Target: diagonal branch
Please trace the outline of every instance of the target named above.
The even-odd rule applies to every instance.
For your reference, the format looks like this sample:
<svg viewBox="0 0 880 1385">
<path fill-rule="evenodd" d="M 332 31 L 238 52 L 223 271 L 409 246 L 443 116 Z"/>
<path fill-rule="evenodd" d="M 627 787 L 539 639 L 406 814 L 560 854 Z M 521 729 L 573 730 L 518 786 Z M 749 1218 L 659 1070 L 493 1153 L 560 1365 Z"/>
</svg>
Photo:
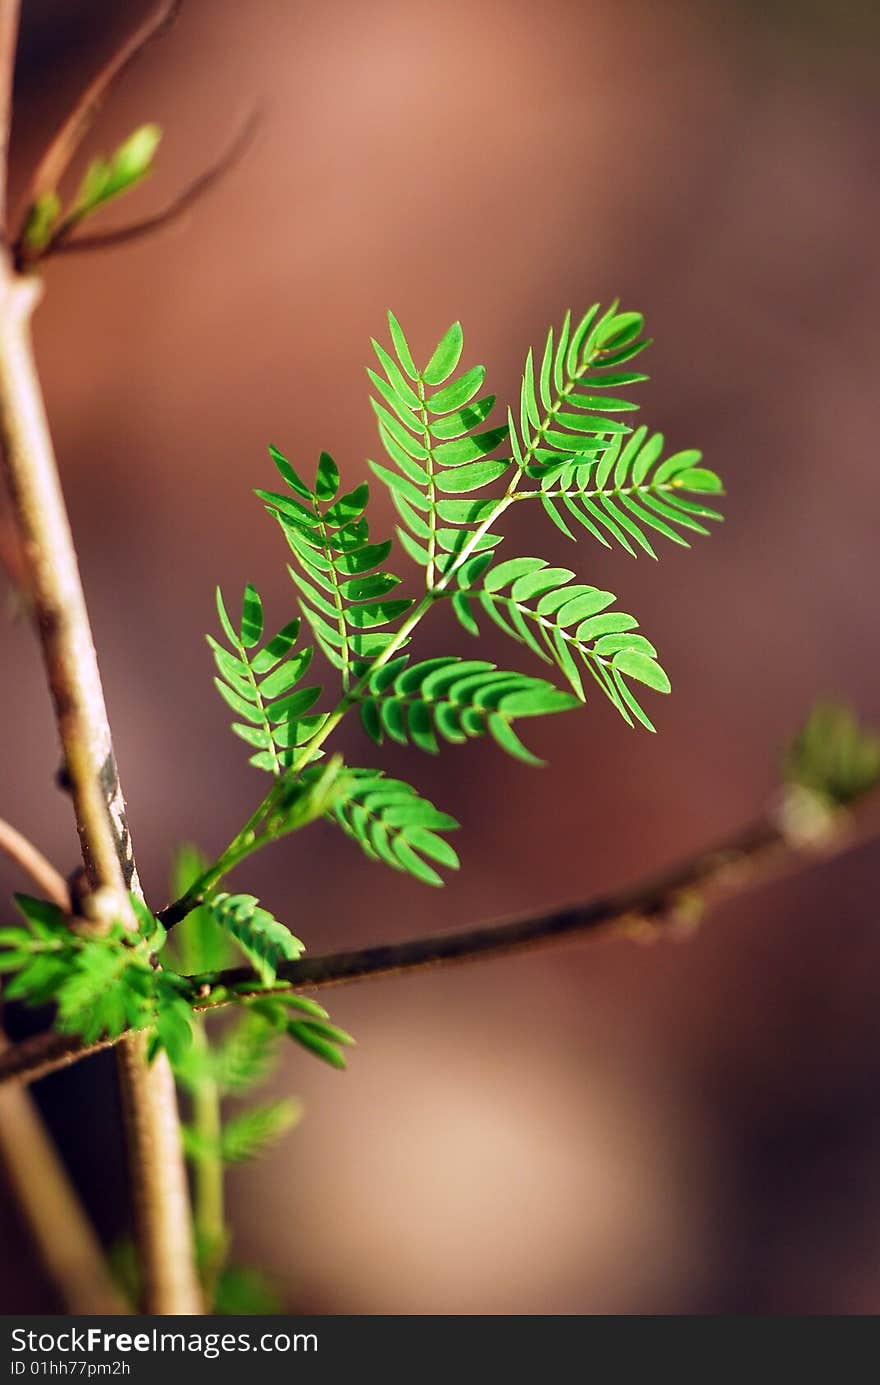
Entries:
<svg viewBox="0 0 880 1385">
<path fill-rule="evenodd" d="M 792 832 L 784 811 L 767 815 L 715 847 L 682 862 L 659 875 L 618 892 L 548 912 L 470 930 L 286 962 L 278 968 L 279 989 L 311 990 L 522 951 L 553 942 L 596 934 L 648 940 L 692 925 L 706 910 L 757 887 L 770 878 L 796 866 L 843 856 L 880 835 L 880 796 L 874 793 L 848 813 L 839 809 L 820 837 Z M 24 1041 L 0 1057 L 0 1082 L 31 1081 L 119 1042 L 107 1039 L 88 1046 L 68 1035 L 51 1032 Z M 214 1010 L 248 994 L 265 994 L 250 968 L 240 968 L 192 979 L 194 1009 Z M 239 988 L 234 998 L 227 993 L 232 985 Z"/>
<path fill-rule="evenodd" d="M 9 823 L 0 817 L 0 851 L 13 860 L 45 896 L 60 908 L 69 912 L 71 905 L 69 888 L 64 878 L 38 849 Z"/>
<path fill-rule="evenodd" d="M 8 148 L 11 123 L 11 96 L 19 22 L 20 0 L 0 0 L 0 233 L 5 241 L 6 211 L 6 177 L 8 161 Z"/>
<path fill-rule="evenodd" d="M 141 239 L 174 223 L 216 186 L 219 181 L 238 163 L 250 146 L 259 121 L 258 112 L 252 111 L 244 120 L 227 147 L 211 165 L 182 189 L 166 206 L 155 213 L 138 221 L 102 232 L 83 235 L 74 234 L 76 223 L 65 222 L 37 257 L 41 261 L 55 255 L 95 251 L 117 246 Z"/>
<path fill-rule="evenodd" d="M 84 862 L 91 887 L 109 892 L 122 919 L 130 912 L 126 889 L 138 887 L 95 651 L 31 344 L 30 318 L 40 290 L 37 282 L 16 276 L 5 251 L 0 256 L 0 431 L 14 520 L 22 542 L 33 598 L 33 608 L 75 809 Z M 193 1261 L 186 1179 L 179 1133 L 174 1080 L 166 1059 L 147 1064 L 145 1034 L 132 1034 L 120 1045 L 120 1084 L 126 1116 L 147 1310 L 162 1313 L 200 1312 L 200 1292 Z"/>
<path fill-rule="evenodd" d="M 31 207 L 45 194 L 55 190 L 91 126 L 108 92 L 152 40 L 158 37 L 172 25 L 181 7 L 182 0 L 161 0 L 160 4 L 138 29 L 125 40 L 88 85 L 50 142 L 33 175 L 27 195 L 27 206 Z"/>
</svg>

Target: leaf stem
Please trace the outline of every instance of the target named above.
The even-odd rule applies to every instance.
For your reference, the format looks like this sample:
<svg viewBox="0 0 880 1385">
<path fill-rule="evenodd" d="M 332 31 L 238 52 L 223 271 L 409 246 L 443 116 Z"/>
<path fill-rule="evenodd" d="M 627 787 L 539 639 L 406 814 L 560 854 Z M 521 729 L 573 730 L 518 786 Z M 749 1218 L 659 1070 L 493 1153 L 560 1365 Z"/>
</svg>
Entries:
<svg viewBox="0 0 880 1385">
<path fill-rule="evenodd" d="M 422 425 L 425 448 L 428 454 L 428 485 L 427 489 L 429 506 L 430 530 L 428 541 L 428 561 L 426 573 L 426 587 L 430 591 L 434 584 L 434 579 L 436 556 L 436 489 L 435 470 L 436 466 L 426 404 L 425 383 L 423 377 L 419 375 L 417 386 L 417 392 L 420 403 L 419 418 Z"/>
</svg>

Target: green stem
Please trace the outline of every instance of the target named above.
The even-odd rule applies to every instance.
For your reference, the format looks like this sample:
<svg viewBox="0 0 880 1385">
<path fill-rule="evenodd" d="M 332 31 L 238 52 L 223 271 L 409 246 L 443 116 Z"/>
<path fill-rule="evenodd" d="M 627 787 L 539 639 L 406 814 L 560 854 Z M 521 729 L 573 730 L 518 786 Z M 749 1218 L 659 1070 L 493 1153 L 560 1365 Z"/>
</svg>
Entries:
<svg viewBox="0 0 880 1385">
<path fill-rule="evenodd" d="M 336 570 L 331 566 L 329 577 L 332 589 L 333 606 L 336 613 L 337 631 L 342 642 L 342 650 L 341 657 L 343 661 L 341 670 L 343 687 L 348 689 L 351 673 L 349 652 L 346 636 L 346 622 L 345 611 Z M 325 551 L 329 548 L 329 534 L 325 520 L 315 502 L 314 510 L 318 523 L 318 528 Z"/>
<path fill-rule="evenodd" d="M 420 375 L 418 382 L 418 395 L 421 405 L 419 415 L 424 435 L 424 444 L 428 454 L 428 493 L 430 524 L 430 532 L 428 542 L 428 561 L 426 575 L 426 585 L 428 590 L 433 589 L 436 557 L 436 502 L 435 461 L 425 399 L 425 383 Z"/>
</svg>

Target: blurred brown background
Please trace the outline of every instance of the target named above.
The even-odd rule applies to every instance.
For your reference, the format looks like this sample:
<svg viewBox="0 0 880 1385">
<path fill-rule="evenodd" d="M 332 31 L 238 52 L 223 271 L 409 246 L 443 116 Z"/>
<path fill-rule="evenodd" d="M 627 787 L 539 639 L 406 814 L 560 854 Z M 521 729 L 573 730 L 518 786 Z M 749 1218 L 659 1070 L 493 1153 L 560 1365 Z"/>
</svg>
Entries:
<svg viewBox="0 0 880 1385">
<path fill-rule="evenodd" d="M 265 445 L 273 440 L 307 469 L 324 446 L 354 483 L 377 448 L 363 368 L 390 305 L 424 358 L 454 316 L 465 323 L 467 363 L 485 359 L 499 396 L 514 394 L 524 353 L 567 308 L 614 296 L 645 311 L 654 337 L 645 416 L 677 445 L 699 445 L 728 481 L 727 525 L 689 552 L 665 546 L 660 567 L 582 543 L 576 561 L 584 577 L 613 589 L 660 647 L 675 696 L 650 702 L 660 734 L 631 733 L 604 703 L 530 732 L 550 766 L 531 772 L 485 744 L 431 758 L 390 752 L 384 759 L 460 819 L 463 872 L 440 893 L 371 865 L 328 827 L 256 860 L 244 881 L 316 951 L 445 927 L 595 893 L 649 871 L 726 833 L 760 809 L 773 785 L 777 750 L 817 692 L 844 692 L 864 715 L 880 720 L 880 671 L 867 594 L 877 577 L 878 68 L 880 13 L 870 2 L 576 0 L 408 0 L 188 0 L 174 34 L 150 49 L 109 103 L 88 149 L 105 150 L 146 118 L 166 128 L 156 177 L 105 225 L 158 205 L 213 156 L 254 101 L 265 115 L 248 160 L 180 226 L 140 246 L 53 263 L 37 325 L 39 355 L 98 644 L 141 874 L 155 903 L 164 903 L 169 849 L 182 836 L 219 848 L 261 792 L 214 692 L 203 632 L 213 625 L 212 587 L 257 582 L 279 624 L 293 612 L 282 542 L 249 490 L 268 481 Z M 291 1051 L 276 1086 L 307 1099 L 306 1121 L 268 1160 L 231 1178 L 239 1258 L 274 1271 L 289 1310 L 329 1313 L 872 1313 L 880 1307 L 880 1035 L 875 882 L 880 850 L 868 848 L 828 868 L 766 889 L 718 913 L 685 945 L 582 944 L 533 957 L 337 992 L 331 1010 L 361 1041 L 348 1073 L 340 1076 Z M 23 622 L 0 632 L 0 808 L 66 869 L 77 857 L 67 804 L 52 786 L 57 751 L 35 643 Z M 146 6 L 94 0 L 26 0 L 13 149 L 18 184 L 79 85 Z M 112 1064 L 98 1059 L 41 1084 L 39 1098 L 108 1241 L 126 1230 Z M 56 1310 L 9 1206 L 0 1211 L 4 1311 Z M 562 536 L 522 522 L 509 547 L 572 561 Z M 439 612 L 423 650 L 459 648 L 468 638 Z M 377 755 L 354 725 L 343 736 L 350 757 L 373 764 Z M 386 495 L 375 495 L 376 527 L 393 522 Z M 499 633 L 493 655 L 518 659 Z M 3 889 L 20 884 L 0 863 Z"/>
</svg>

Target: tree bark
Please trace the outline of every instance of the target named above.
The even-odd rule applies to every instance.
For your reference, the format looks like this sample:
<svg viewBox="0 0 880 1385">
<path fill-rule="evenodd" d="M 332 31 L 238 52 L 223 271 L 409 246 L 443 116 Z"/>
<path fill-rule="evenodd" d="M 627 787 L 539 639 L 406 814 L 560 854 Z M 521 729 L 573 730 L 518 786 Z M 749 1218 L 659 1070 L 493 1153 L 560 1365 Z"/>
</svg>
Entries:
<svg viewBox="0 0 880 1385">
<path fill-rule="evenodd" d="M 93 890 L 102 890 L 117 916 L 134 924 L 126 890 L 139 888 L 97 662 L 70 529 L 61 490 L 30 338 L 30 317 L 40 294 L 37 281 L 16 275 L 5 253 L 0 268 L 0 417 L 6 474 L 33 595 L 34 608 L 88 880 Z M 142 1035 L 127 1036 L 120 1049 L 119 1075 L 126 1117 L 132 1186 L 146 1311 L 159 1314 L 200 1313 L 201 1295 L 194 1263 L 190 1214 L 173 1079 L 165 1055 L 147 1065 Z"/>
</svg>

